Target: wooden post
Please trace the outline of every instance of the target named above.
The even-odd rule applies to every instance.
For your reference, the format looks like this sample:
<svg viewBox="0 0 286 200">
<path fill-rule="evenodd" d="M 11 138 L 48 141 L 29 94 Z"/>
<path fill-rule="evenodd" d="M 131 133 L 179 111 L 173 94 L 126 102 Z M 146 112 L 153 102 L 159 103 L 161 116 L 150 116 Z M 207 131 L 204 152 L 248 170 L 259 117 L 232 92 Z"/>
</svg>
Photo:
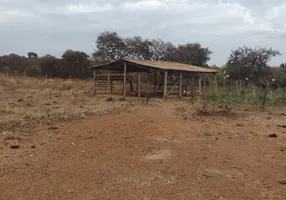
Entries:
<svg viewBox="0 0 286 200">
<path fill-rule="evenodd" d="M 138 74 L 138 81 L 137 86 L 138 98 L 142 97 L 141 96 L 140 91 L 140 81 L 141 83 L 140 76 L 140 71 Z"/>
<path fill-rule="evenodd" d="M 199 94 L 201 94 L 201 86 L 202 84 L 201 83 L 202 79 L 203 78 L 199 77 Z"/>
<path fill-rule="evenodd" d="M 150 84 L 151 86 L 150 81 L 150 72 L 148 72 L 148 76 L 147 85 L 147 92 L 146 103 L 147 105 L 150 97 Z"/>
<path fill-rule="evenodd" d="M 204 74 L 203 81 L 203 91 L 205 97 L 206 94 L 206 76 Z"/>
<path fill-rule="evenodd" d="M 179 82 L 180 80 L 179 85 L 179 98 L 182 98 L 182 86 L 183 76 L 181 71 L 180 73 L 180 78 Z"/>
<path fill-rule="evenodd" d="M 94 95 L 96 95 L 96 71 L 94 68 L 93 72 L 94 86 Z"/>
<path fill-rule="evenodd" d="M 110 93 L 112 94 L 113 89 L 112 91 L 113 87 L 113 81 L 111 79 L 110 86 L 110 91 L 111 89 Z"/>
<path fill-rule="evenodd" d="M 202 79 L 203 78 L 199 77 L 199 104 L 201 101 L 201 92 L 202 82 L 201 84 Z"/>
<path fill-rule="evenodd" d="M 217 87 L 218 89 L 217 82 L 217 78 L 215 73 L 214 75 L 214 93 L 212 94 L 216 95 L 217 93 Z"/>
<path fill-rule="evenodd" d="M 168 71 L 165 71 L 164 76 L 164 85 L 163 98 L 166 99 L 167 95 L 167 88 L 168 90 L 167 86 L 167 83 L 168 79 L 167 81 L 168 75 Z"/>
<path fill-rule="evenodd" d="M 127 70 L 127 65 L 125 61 L 124 66 L 124 81 L 123 88 L 124 86 L 123 91 L 124 89 L 123 95 L 125 99 L 126 97 L 126 78 L 127 74 L 126 76 Z"/>
<path fill-rule="evenodd" d="M 156 91 L 156 78 L 157 80 L 156 75 L 157 74 L 155 70 L 154 75 L 154 94 Z"/>
<path fill-rule="evenodd" d="M 110 74 L 108 74 L 107 81 L 107 95 L 109 95 L 109 91 L 110 83 Z"/>
</svg>

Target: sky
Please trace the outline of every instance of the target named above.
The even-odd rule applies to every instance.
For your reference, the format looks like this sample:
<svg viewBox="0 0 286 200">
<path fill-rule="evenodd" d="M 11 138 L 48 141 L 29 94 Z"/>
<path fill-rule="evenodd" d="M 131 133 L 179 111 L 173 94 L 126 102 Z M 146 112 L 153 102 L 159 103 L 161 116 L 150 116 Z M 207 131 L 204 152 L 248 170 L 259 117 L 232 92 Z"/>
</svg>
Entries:
<svg viewBox="0 0 286 200">
<path fill-rule="evenodd" d="M 283 55 L 275 58 L 270 62 L 274 66 L 286 61 L 286 0 L 0 0 L 0 55 L 13 53 L 26 56 L 29 51 L 35 52 L 40 56 L 49 54 L 60 57 L 66 49 L 80 50 L 90 54 L 97 48 L 95 42 L 98 35 L 104 31 L 116 31 L 120 36 L 125 37 L 139 35 L 144 38 L 153 39 L 160 38 L 167 42 L 178 44 L 198 42 L 207 47 L 213 52 L 209 65 L 224 65 L 232 49 L 245 45 L 251 47 L 265 47 L 279 50 Z"/>
</svg>

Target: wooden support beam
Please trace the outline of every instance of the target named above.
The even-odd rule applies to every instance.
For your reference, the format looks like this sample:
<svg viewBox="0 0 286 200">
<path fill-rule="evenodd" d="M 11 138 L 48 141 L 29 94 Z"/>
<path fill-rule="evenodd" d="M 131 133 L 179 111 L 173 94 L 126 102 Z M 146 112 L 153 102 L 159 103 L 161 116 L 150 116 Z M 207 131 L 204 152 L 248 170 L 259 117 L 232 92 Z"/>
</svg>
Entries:
<svg viewBox="0 0 286 200">
<path fill-rule="evenodd" d="M 157 74 L 155 70 L 154 75 L 154 94 L 156 91 L 156 78 L 157 80 L 156 76 Z"/>
<path fill-rule="evenodd" d="M 141 80 L 140 73 L 138 73 L 138 81 L 137 86 L 138 98 L 142 97 L 141 96 L 140 91 L 140 82 L 141 82 L 140 78 Z"/>
<path fill-rule="evenodd" d="M 150 97 L 150 88 L 151 90 L 150 85 L 151 87 L 150 80 L 150 72 L 148 72 L 148 76 L 147 85 L 147 92 L 146 103 L 147 105 Z"/>
<path fill-rule="evenodd" d="M 111 91 L 110 91 L 112 95 L 113 87 L 113 81 L 111 80 L 110 84 L 111 82 L 111 89 L 110 87 Z"/>
<path fill-rule="evenodd" d="M 179 98 L 182 98 L 182 85 L 183 77 L 182 72 L 180 72 L 180 76 L 179 85 Z"/>
<path fill-rule="evenodd" d="M 110 83 L 110 74 L 108 74 L 107 81 L 107 95 L 109 95 L 109 91 Z"/>
<path fill-rule="evenodd" d="M 214 90 L 213 94 L 216 95 L 217 93 L 217 77 L 215 73 L 214 76 L 214 85 L 213 92 Z"/>
<path fill-rule="evenodd" d="M 206 76 L 204 74 L 203 79 L 203 91 L 205 97 L 206 94 Z"/>
<path fill-rule="evenodd" d="M 202 81 L 202 77 L 199 77 L 199 93 L 200 95 L 202 91 L 201 87 L 202 89 L 202 83 L 201 83 Z"/>
<path fill-rule="evenodd" d="M 168 90 L 167 86 L 167 83 L 168 79 L 167 81 L 168 75 L 168 71 L 165 71 L 164 76 L 164 87 L 163 98 L 166 99 L 167 95 L 167 88 Z"/>
<path fill-rule="evenodd" d="M 94 68 L 93 73 L 94 86 L 93 90 L 95 90 L 93 92 L 95 96 L 96 94 L 96 88 L 97 90 L 96 85 L 97 85 L 96 82 L 96 71 Z"/>
<path fill-rule="evenodd" d="M 201 95 L 202 89 L 201 91 L 202 86 L 202 82 L 201 84 L 202 80 L 202 77 L 199 77 L 199 104 L 201 101 Z"/>
<path fill-rule="evenodd" d="M 126 83 L 127 69 L 127 65 L 125 61 L 124 66 L 124 81 L 123 88 L 124 86 L 123 91 L 124 89 L 123 95 L 125 99 L 126 97 Z"/>
</svg>

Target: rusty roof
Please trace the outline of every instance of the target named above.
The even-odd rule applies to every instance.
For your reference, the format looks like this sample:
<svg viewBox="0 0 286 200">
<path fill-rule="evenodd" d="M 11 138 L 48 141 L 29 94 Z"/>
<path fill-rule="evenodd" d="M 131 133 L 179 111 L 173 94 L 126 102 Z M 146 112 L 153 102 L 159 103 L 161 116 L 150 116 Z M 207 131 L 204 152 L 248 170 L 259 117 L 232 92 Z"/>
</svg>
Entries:
<svg viewBox="0 0 286 200">
<path fill-rule="evenodd" d="M 89 68 L 95 69 L 99 69 L 103 70 L 106 69 L 106 70 L 113 66 L 113 67 L 116 66 L 120 67 L 125 61 L 127 64 L 127 66 L 130 66 L 137 67 L 135 66 L 148 68 L 155 69 L 171 71 L 182 71 L 187 72 L 206 73 L 217 73 L 217 71 L 212 69 L 201 67 L 175 62 L 159 61 L 145 60 L 125 59 L 121 59 L 123 60 L 119 60 L 111 62 L 106 64 L 94 66 L 93 66 Z"/>
</svg>

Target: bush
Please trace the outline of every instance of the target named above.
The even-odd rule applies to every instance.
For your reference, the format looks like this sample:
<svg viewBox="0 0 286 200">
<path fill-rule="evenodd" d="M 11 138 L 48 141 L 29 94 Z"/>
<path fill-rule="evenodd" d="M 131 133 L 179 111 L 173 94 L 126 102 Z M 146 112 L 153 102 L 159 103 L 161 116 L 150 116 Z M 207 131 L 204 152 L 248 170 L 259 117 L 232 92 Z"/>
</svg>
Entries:
<svg viewBox="0 0 286 200">
<path fill-rule="evenodd" d="M 26 68 L 25 71 L 25 75 L 30 77 L 34 77 L 42 75 L 41 74 L 41 69 L 37 66 L 30 66 Z"/>
</svg>

